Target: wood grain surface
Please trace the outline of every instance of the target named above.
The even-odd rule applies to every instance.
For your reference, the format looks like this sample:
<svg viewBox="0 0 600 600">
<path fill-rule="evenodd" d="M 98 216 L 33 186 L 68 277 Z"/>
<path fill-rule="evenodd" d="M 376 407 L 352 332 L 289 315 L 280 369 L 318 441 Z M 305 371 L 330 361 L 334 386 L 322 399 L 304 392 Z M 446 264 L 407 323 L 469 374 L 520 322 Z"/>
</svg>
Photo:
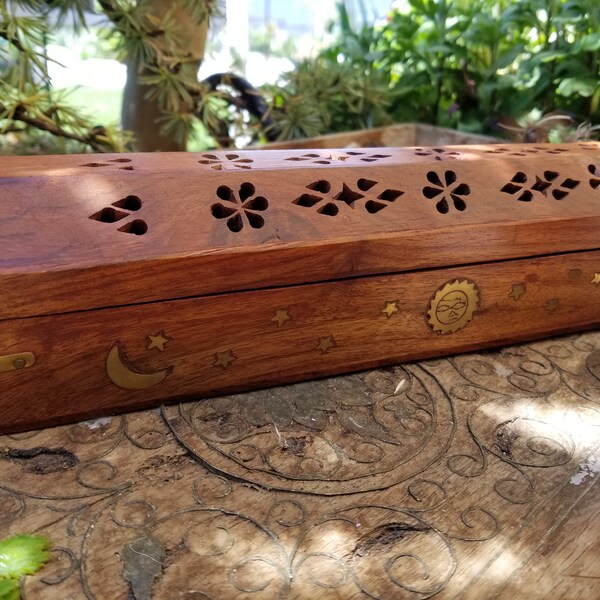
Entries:
<svg viewBox="0 0 600 600">
<path fill-rule="evenodd" d="M 388 276 L 377 276 L 325 283 L 225 294 L 190 299 L 4 321 L 2 325 L 2 349 L 4 354 L 33 353 L 36 362 L 29 367 L 0 372 L 0 431 L 9 432 L 156 405 L 164 401 L 238 391 L 318 377 L 404 361 L 505 344 L 600 325 L 600 251 L 444 269 L 434 269 Z M 448 319 L 444 312 L 457 293 L 461 312 Z"/>
<path fill-rule="evenodd" d="M 26 532 L 48 535 L 53 547 L 51 563 L 22 584 L 23 600 L 179 600 L 282 599 L 473 600 L 596 600 L 600 595 L 600 574 L 598 570 L 600 438 L 600 332 L 591 332 L 480 353 L 465 354 L 233 396 L 215 398 L 59 427 L 0 437 L 0 536 Z"/>
<path fill-rule="evenodd" d="M 256 151 L 194 154 L 156 154 L 50 157 L 5 157 L 0 160 L 0 320 L 226 292 L 500 260 L 599 248 L 600 218 L 600 144 L 591 142 L 561 146 L 463 146 L 436 148 Z"/>
<path fill-rule="evenodd" d="M 501 144 L 503 140 L 487 136 L 418 123 L 404 123 L 363 130 L 331 134 L 300 140 L 273 142 L 256 148 L 273 149 L 295 149 L 302 148 L 310 150 L 317 149 L 368 147 L 421 147 L 432 146 L 436 147 L 453 145 L 494 144 Z"/>
</svg>

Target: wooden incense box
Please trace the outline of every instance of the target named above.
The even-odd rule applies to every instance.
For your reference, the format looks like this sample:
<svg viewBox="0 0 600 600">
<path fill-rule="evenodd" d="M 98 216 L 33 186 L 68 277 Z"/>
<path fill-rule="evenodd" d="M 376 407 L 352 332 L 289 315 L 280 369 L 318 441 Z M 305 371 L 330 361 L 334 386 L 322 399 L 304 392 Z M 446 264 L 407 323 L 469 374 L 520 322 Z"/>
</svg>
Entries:
<svg viewBox="0 0 600 600">
<path fill-rule="evenodd" d="M 471 350 L 600 325 L 600 144 L 590 142 L 560 146 L 475 146 L 428 148 L 228 152 L 204 154 L 9 157 L 0 159 L 0 432 L 10 432 L 194 397 L 222 394 L 421 358 Z"/>
</svg>

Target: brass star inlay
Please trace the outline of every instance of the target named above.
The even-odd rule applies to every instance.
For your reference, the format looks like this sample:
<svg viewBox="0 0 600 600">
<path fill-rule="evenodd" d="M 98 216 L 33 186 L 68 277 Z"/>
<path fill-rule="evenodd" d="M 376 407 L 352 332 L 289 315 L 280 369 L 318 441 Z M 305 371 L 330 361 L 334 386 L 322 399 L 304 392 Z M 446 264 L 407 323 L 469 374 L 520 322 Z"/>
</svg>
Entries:
<svg viewBox="0 0 600 600">
<path fill-rule="evenodd" d="M 591 281 L 591 283 L 596 285 L 600 285 L 600 273 L 595 273 L 593 278 Z"/>
<path fill-rule="evenodd" d="M 509 292 L 509 297 L 515 300 L 515 301 L 519 300 L 521 296 L 525 294 L 526 290 L 525 286 L 520 283 L 518 283 L 513 285 L 510 294 Z"/>
<path fill-rule="evenodd" d="M 335 339 L 331 336 L 326 336 L 328 337 L 323 337 L 319 339 L 319 343 L 316 348 L 316 350 L 319 350 L 322 354 L 326 354 L 332 348 L 336 347 Z"/>
<path fill-rule="evenodd" d="M 548 312 L 554 312 L 559 306 L 559 300 L 555 298 L 550 300 L 546 303 L 545 310 Z"/>
<path fill-rule="evenodd" d="M 171 339 L 166 337 L 164 331 L 161 331 L 156 334 L 147 336 L 149 343 L 146 350 L 150 350 L 155 348 L 162 352 L 165 348 L 165 344 Z"/>
<path fill-rule="evenodd" d="M 282 327 L 286 321 L 292 319 L 289 315 L 289 309 L 277 309 L 274 316 L 269 321 L 276 323 L 278 327 Z"/>
<path fill-rule="evenodd" d="M 395 313 L 399 312 L 399 310 L 398 305 L 399 301 L 390 301 L 392 302 L 387 301 L 385 307 L 381 312 L 385 314 L 388 319 L 392 317 Z"/>
<path fill-rule="evenodd" d="M 233 361 L 237 359 L 232 350 L 229 349 L 223 352 L 219 352 L 215 353 L 215 361 L 213 366 L 217 367 L 218 366 L 223 367 L 221 368 L 227 369 Z"/>
</svg>

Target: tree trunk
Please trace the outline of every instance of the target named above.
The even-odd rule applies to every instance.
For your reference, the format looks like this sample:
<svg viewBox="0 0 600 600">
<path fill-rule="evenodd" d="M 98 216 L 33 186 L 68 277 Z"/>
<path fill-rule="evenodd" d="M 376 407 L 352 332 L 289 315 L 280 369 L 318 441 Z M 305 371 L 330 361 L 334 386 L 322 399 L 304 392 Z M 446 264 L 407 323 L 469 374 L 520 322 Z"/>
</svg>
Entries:
<svg viewBox="0 0 600 600">
<path fill-rule="evenodd" d="M 123 128 L 134 133 L 133 150 L 142 152 L 157 151 L 186 151 L 187 139 L 178 143 L 169 136 L 161 133 L 159 120 L 162 114 L 158 100 L 145 98 L 152 88 L 140 82 L 140 77 L 146 74 L 142 66 L 131 57 L 127 62 L 127 78 L 124 91 L 121 116 Z M 175 14 L 178 25 L 179 46 L 189 53 L 192 60 L 181 65 L 181 72 L 189 74 L 195 79 L 204 55 L 208 26 L 208 18 L 198 25 L 186 9 L 180 7 Z M 171 0 L 153 0 L 150 10 L 160 19 L 172 5 Z M 157 38 L 160 44 L 161 39 Z"/>
</svg>

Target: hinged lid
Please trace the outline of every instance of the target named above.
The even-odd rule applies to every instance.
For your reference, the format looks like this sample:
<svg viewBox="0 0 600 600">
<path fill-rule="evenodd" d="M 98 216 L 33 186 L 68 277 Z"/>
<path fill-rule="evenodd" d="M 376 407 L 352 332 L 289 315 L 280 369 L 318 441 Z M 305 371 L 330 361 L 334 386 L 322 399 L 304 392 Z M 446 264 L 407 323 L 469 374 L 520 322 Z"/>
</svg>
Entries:
<svg viewBox="0 0 600 600">
<path fill-rule="evenodd" d="M 197 154 L 155 154 L 7 157 L 0 159 L 0 319 L 65 312 L 259 288 L 600 248 L 600 143 L 588 142 L 569 145 L 505 145 L 429 148 L 224 152 Z"/>
</svg>

